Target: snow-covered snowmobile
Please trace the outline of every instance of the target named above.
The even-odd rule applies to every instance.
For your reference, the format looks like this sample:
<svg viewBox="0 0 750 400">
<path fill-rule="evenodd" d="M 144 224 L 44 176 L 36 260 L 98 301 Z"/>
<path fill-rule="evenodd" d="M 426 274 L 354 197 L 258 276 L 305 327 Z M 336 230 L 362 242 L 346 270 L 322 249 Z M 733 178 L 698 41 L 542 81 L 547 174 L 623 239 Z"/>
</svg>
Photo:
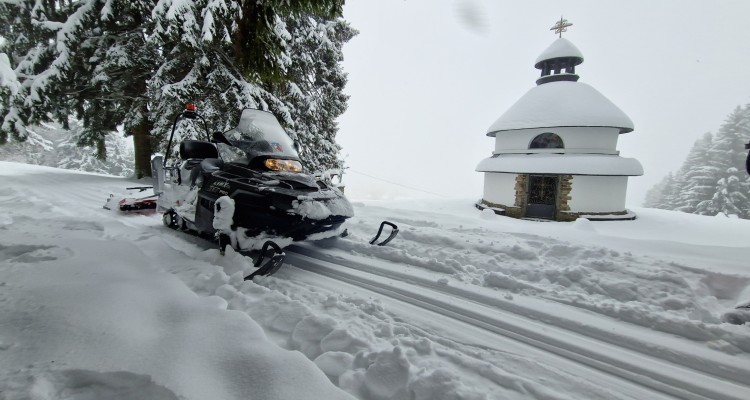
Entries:
<svg viewBox="0 0 750 400">
<path fill-rule="evenodd" d="M 156 156 L 151 160 L 154 174 L 154 192 L 158 195 L 157 210 L 163 213 L 163 221 L 166 226 L 217 239 L 222 253 L 228 245 L 241 252 L 262 249 L 255 267 L 261 267 L 255 274 L 270 275 L 280 268 L 284 256 L 281 247 L 303 239 L 320 239 L 345 234 L 342 225 L 346 219 L 353 216 L 352 206 L 341 191 L 336 188 L 329 179 L 304 173 L 295 144 L 271 113 L 254 109 L 243 109 L 238 126 L 226 132 L 216 132 L 205 140 L 183 140 L 179 146 L 179 157 L 170 157 L 175 130 L 181 119 L 204 119 L 196 112 L 194 104 L 189 105 L 174 121 L 165 156 Z M 388 243 L 399 231 L 393 225 L 391 234 L 382 244 Z M 261 266 L 261 261 L 267 258 L 267 262 Z"/>
</svg>

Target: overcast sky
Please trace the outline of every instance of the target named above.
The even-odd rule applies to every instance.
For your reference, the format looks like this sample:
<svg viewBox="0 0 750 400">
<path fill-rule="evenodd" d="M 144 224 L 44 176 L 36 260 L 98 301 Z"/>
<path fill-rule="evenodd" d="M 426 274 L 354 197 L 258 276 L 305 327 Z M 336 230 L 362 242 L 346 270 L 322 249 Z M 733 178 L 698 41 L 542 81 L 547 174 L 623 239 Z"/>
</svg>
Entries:
<svg viewBox="0 0 750 400">
<path fill-rule="evenodd" d="M 608 97 L 634 121 L 636 131 L 619 136 L 618 148 L 623 157 L 635 157 L 643 164 L 645 176 L 630 178 L 627 205 L 640 206 L 646 191 L 670 171 L 678 169 L 694 141 L 706 131 L 714 132 L 736 106 L 750 103 L 750 0 L 673 0 L 583 1 L 540 0 L 530 1 L 470 0 L 349 0 L 344 9 L 344 17 L 361 33 L 345 46 L 344 70 L 349 74 L 349 109 L 340 119 L 339 143 L 349 168 L 345 176 L 346 192 L 352 199 L 383 196 L 414 197 L 442 196 L 480 199 L 484 177 L 474 167 L 494 149 L 494 139 L 485 135 L 486 129 L 534 84 L 540 72 L 532 67 L 537 56 L 558 37 L 548 29 L 562 16 L 574 24 L 564 35 L 580 49 L 586 61 L 575 69 L 582 79 Z"/>
</svg>

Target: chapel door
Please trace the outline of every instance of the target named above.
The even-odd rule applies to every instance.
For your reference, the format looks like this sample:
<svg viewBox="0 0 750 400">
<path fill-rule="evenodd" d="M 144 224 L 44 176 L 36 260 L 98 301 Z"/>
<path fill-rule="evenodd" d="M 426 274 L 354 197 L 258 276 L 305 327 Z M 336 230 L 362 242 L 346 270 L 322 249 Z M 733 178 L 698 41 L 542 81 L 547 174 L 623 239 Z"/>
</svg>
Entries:
<svg viewBox="0 0 750 400">
<path fill-rule="evenodd" d="M 558 176 L 552 176 L 530 175 L 528 182 L 528 197 L 526 211 L 526 217 L 531 218 L 555 219 L 555 213 L 558 185 Z"/>
</svg>

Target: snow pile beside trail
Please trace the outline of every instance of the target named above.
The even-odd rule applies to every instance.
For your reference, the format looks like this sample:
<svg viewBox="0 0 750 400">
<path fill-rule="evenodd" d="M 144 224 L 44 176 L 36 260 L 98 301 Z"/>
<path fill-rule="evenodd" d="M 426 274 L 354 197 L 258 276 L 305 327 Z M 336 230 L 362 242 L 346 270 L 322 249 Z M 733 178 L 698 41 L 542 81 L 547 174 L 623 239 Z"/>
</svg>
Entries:
<svg viewBox="0 0 750 400">
<path fill-rule="evenodd" d="M 267 399 L 314 398 L 350 398 L 332 385 L 314 364 L 299 353 L 286 351 L 269 342 L 261 327 L 245 314 L 226 311 L 227 302 L 219 297 L 199 297 L 172 274 L 163 271 L 156 266 L 167 261 L 164 247 L 156 250 L 162 255 L 145 254 L 156 232 L 134 230 L 126 225 L 144 221 L 159 222 L 157 217 L 134 216 L 123 223 L 111 217 L 114 213 L 101 209 L 101 199 L 87 200 L 71 192 L 58 192 L 77 182 L 95 182 L 103 187 L 126 184 L 124 180 L 91 175 L 69 174 L 0 162 L 5 187 L 0 196 L 0 207 L 13 224 L 0 225 L 0 259 L 4 260 L 0 273 L 0 388 L 3 398 L 100 398 L 199 399 L 235 399 L 248 397 Z M 46 192 L 34 191 L 31 187 L 44 187 Z M 27 170 L 37 175 L 15 174 Z"/>
<path fill-rule="evenodd" d="M 140 375 L 122 371 L 114 372 L 99 372 L 87 370 L 73 369 L 54 370 L 46 369 L 41 372 L 32 372 L 33 368 L 26 368 L 10 375 L 4 383 L 0 382 L 0 387 L 3 391 L 5 399 L 130 399 L 135 398 L 155 400 L 178 400 L 177 395 L 169 389 L 157 384 L 148 375 Z"/>
<path fill-rule="evenodd" d="M 743 290 L 750 292 L 750 270 L 748 266 L 750 221 L 711 218 L 658 210 L 636 210 L 640 217 L 637 221 L 593 222 L 583 218 L 570 223 L 524 221 L 477 211 L 457 202 L 439 202 L 435 207 L 414 201 L 398 203 L 399 207 L 377 208 L 378 202 L 370 202 L 367 207 L 360 208 L 350 231 L 353 237 L 368 237 L 367 229 L 386 216 L 401 227 L 399 239 L 387 247 L 373 247 L 354 240 L 342 240 L 337 247 L 343 250 L 447 275 L 452 279 L 511 293 L 538 297 L 594 312 L 634 324 L 706 343 L 730 353 L 750 352 L 750 330 L 722 323 L 721 316 L 737 304 L 750 299 L 741 296 Z M 421 208 L 432 212 L 415 212 Z"/>
</svg>

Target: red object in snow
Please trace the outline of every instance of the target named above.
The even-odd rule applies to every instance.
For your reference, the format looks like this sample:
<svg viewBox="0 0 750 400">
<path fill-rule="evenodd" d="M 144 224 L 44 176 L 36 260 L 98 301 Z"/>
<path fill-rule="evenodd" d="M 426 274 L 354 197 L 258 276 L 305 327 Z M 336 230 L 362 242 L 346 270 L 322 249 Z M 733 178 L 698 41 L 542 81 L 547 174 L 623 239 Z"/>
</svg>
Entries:
<svg viewBox="0 0 750 400">
<path fill-rule="evenodd" d="M 120 200 L 118 205 L 121 211 L 130 211 L 150 209 L 155 209 L 157 206 L 157 200 L 154 198 L 142 198 L 138 199 L 132 198 L 125 198 Z"/>
<path fill-rule="evenodd" d="M 187 103 L 186 108 L 185 106 L 186 111 L 195 112 L 197 111 L 197 107 L 192 103 Z"/>
</svg>

